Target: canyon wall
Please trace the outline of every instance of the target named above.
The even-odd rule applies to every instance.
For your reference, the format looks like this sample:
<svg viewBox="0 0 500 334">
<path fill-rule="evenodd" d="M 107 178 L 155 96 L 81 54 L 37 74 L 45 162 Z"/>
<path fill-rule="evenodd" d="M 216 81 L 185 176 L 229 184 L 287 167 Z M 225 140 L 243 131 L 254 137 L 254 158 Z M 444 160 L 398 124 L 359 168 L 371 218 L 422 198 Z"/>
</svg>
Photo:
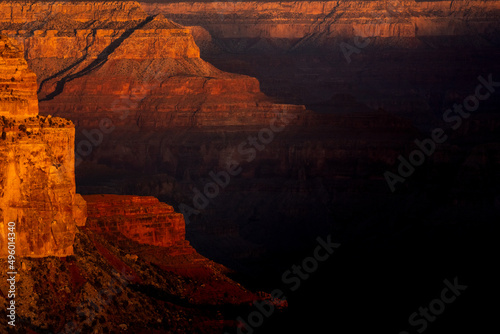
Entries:
<svg viewBox="0 0 500 334">
<path fill-rule="evenodd" d="M 108 129 L 118 125 L 134 128 L 162 129 L 173 126 L 197 126 L 261 124 L 275 117 L 275 112 L 287 108 L 298 114 L 304 113 L 304 107 L 275 104 L 259 90 L 259 81 L 251 77 L 223 72 L 202 60 L 190 30 L 165 18 L 160 14 L 149 17 L 136 2 L 49 2 L 9 2 L 0 4 L 0 12 L 5 14 L 0 21 L 0 31 L 24 44 L 26 58 L 32 68 L 38 75 L 40 107 L 41 114 L 51 114 L 69 118 L 82 127 L 100 127 L 103 121 Z"/>
<path fill-rule="evenodd" d="M 293 40 L 294 44 L 288 46 L 296 48 L 308 38 L 322 36 L 322 38 L 350 38 L 354 36 L 367 37 L 394 37 L 401 38 L 427 36 L 490 35 L 499 29 L 499 23 L 496 18 L 500 11 L 500 1 L 393 1 L 310 1 L 262 2 L 255 1 L 231 2 L 174 2 L 170 3 L 152 2 L 141 2 L 143 9 L 150 14 L 162 13 L 176 22 L 190 26 L 201 26 L 209 31 L 213 37 L 222 39 L 233 38 L 262 38 L 288 40 Z"/>
<path fill-rule="evenodd" d="M 12 44 L 3 37 L 0 40 L 0 48 L 1 52 L 0 65 L 0 116 L 18 118 L 24 118 L 38 115 L 37 83 L 35 73 L 28 69 L 28 65 L 23 57 L 20 57 L 21 51 L 17 46 Z"/>
<path fill-rule="evenodd" d="M 397 169 L 397 156 L 414 149 L 413 140 L 427 137 L 425 131 L 442 125 L 443 107 L 464 100 L 479 75 L 486 75 L 498 67 L 498 1 L 387 2 L 375 1 L 311 2 L 206 2 L 182 3 L 64 2 L 2 2 L 0 30 L 23 44 L 30 67 L 37 73 L 41 113 L 64 116 L 74 121 L 77 127 L 76 151 L 82 159 L 77 174 L 81 193 L 107 193 L 153 195 L 173 205 L 187 204 L 199 212 L 191 215 L 187 233 L 193 245 L 220 260 L 258 254 L 262 248 L 289 250 L 330 227 L 334 216 L 338 226 L 355 235 L 366 226 L 389 226 L 384 208 L 393 213 L 394 204 L 383 176 L 384 171 Z M 211 180 L 210 173 L 223 171 L 233 156 L 243 170 L 202 209 L 194 204 L 195 189 L 203 192 Z M 441 178 L 432 159 L 442 162 L 451 157 L 455 143 L 451 142 L 420 169 L 422 178 L 428 173 L 432 186 L 450 187 L 442 182 L 458 175 Z M 474 118 L 474 126 L 464 126 L 460 131 L 474 128 L 474 135 L 483 136 L 483 129 L 496 127 L 489 116 Z M 288 112 L 294 120 L 282 131 L 269 134 L 271 120 Z M 348 64 L 339 45 L 344 41 L 358 47 Z M 370 37 L 368 47 L 361 48 L 356 36 Z M 154 243 L 153 239 L 139 231 L 132 237 Z M 404 184 L 404 188 L 426 183 L 416 178 Z M 427 199 L 412 201 L 423 213 Z M 488 113 L 496 108 L 492 97 L 483 112 Z M 242 74 L 225 73 L 200 58 L 200 54 L 221 69 Z M 301 103 L 323 115 L 311 115 Z M 266 144 L 254 141 L 260 136 Z M 452 161 L 457 167 L 464 161 Z"/>
<path fill-rule="evenodd" d="M 443 106 L 441 96 L 460 94 L 443 79 L 452 76 L 454 81 L 470 82 L 482 72 L 495 70 L 494 59 L 498 57 L 500 42 L 500 1 L 301 1 L 267 2 L 245 1 L 225 2 L 209 1 L 187 2 L 148 1 L 141 2 L 142 7 L 150 14 L 162 13 L 168 18 L 190 27 L 203 57 L 222 70 L 256 76 L 265 94 L 288 103 L 302 104 L 312 111 L 337 111 L 345 108 L 346 97 L 376 109 L 381 108 L 399 116 L 407 117 L 420 126 L 433 117 L 427 109 Z M 347 109 L 356 110 L 354 103 Z"/>
<path fill-rule="evenodd" d="M 65 256 L 73 254 L 73 242 L 76 231 L 76 225 L 83 225 L 85 221 L 85 203 L 81 197 L 75 193 L 74 160 L 74 144 L 75 132 L 73 124 L 69 121 L 61 118 L 39 116 L 37 108 L 35 74 L 28 69 L 21 50 L 7 38 L 0 36 L 0 84 L 2 88 L 0 108 L 3 112 L 0 121 L 2 132 L 0 143 L 0 257 L 8 256 L 7 237 L 13 225 L 8 222 L 15 222 L 15 232 L 16 256 L 42 257 L 47 256 Z"/>
<path fill-rule="evenodd" d="M 182 214 L 175 213 L 172 207 L 151 197 L 101 195 L 89 196 L 84 199 L 75 192 L 75 180 L 74 171 L 75 157 L 74 152 L 75 130 L 72 122 L 58 117 L 38 115 L 38 108 L 36 76 L 29 68 L 23 56 L 23 49 L 7 38 L 0 35 L 0 123 L 2 127 L 0 153 L 0 178 L 1 182 L 0 205 L 0 225 L 1 247 L 0 256 L 7 256 L 7 237 L 13 225 L 8 222 L 15 222 L 16 242 L 16 255 L 33 257 L 64 256 L 73 254 L 73 242 L 77 226 L 83 226 L 89 214 L 88 227 L 94 231 L 128 238 L 139 242 L 157 246 L 172 247 L 181 250 L 188 246 L 185 236 L 185 224 Z"/>
<path fill-rule="evenodd" d="M 75 333 L 94 331 L 105 333 L 125 331 L 136 332 L 221 333 L 224 329 L 237 330 L 233 310 L 249 310 L 253 302 L 271 298 L 265 294 L 255 295 L 227 277 L 228 269 L 198 254 L 185 239 L 185 223 L 182 214 L 174 212 L 173 207 L 163 203 L 152 197 L 97 195 L 83 197 L 75 193 L 75 127 L 71 121 L 58 117 L 38 115 L 37 89 L 36 78 L 23 57 L 23 48 L 0 34 L 0 265 L 17 272 L 15 283 L 15 297 L 13 293 L 12 273 L 5 269 L 0 280 L 0 305 L 6 309 L 10 307 L 10 317 L 0 319 L 0 332 L 9 332 L 14 321 L 8 322 L 9 318 L 19 320 L 15 325 L 19 332 Z M 62 44 L 47 45 L 42 41 L 37 52 L 53 47 L 57 49 L 40 68 L 53 68 L 59 66 Z M 175 57 L 176 49 L 171 45 L 163 46 L 168 57 Z M 79 101 L 74 96 L 65 107 L 73 111 Z M 189 52 L 198 50 L 186 48 L 181 57 L 190 58 Z M 15 261 L 7 257 L 11 255 L 15 243 Z M 208 88 L 215 91 L 222 88 L 214 85 Z M 100 68 L 99 55 L 95 66 Z M 117 13 L 117 23 L 123 17 Z M 190 37 L 181 31 L 181 37 Z M 187 44 L 181 41 L 181 48 Z"/>
</svg>

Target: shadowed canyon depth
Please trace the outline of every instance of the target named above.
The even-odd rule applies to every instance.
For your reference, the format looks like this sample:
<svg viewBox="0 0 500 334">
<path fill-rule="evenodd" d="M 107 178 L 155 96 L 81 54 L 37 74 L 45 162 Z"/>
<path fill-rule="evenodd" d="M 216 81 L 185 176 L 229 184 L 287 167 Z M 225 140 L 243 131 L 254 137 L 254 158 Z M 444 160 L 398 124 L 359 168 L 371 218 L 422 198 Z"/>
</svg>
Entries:
<svg viewBox="0 0 500 334">
<path fill-rule="evenodd" d="M 500 216 L 500 0 L 445 1 L 351 0 L 339 1 L 72 1 L 0 1 L 0 244 L 0 333 L 17 333 L 313 333 L 326 331 L 338 333 L 484 333 L 493 326 L 497 311 L 488 303 L 495 291 L 493 255 L 498 252 L 492 231 Z"/>
</svg>

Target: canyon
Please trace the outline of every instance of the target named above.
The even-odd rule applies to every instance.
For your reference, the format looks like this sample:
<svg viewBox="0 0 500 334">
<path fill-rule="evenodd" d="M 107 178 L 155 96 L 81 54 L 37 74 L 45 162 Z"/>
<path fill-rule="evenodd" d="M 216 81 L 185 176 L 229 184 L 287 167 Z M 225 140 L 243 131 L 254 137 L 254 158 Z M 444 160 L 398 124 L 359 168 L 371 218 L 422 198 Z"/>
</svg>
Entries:
<svg viewBox="0 0 500 334">
<path fill-rule="evenodd" d="M 32 5 L 15 3 L 2 3 L 0 11 L 12 13 L 0 22 L 0 33 L 19 40 L 25 47 L 27 60 L 37 75 L 40 83 L 38 91 L 41 113 L 47 113 L 71 119 L 83 127 L 99 127 L 96 115 L 103 119 L 110 119 L 116 125 L 142 129 L 162 129 L 174 126 L 198 126 L 258 124 L 271 115 L 270 111 L 279 112 L 284 106 L 274 104 L 260 92 L 258 81 L 250 77 L 222 72 L 199 58 L 199 50 L 189 30 L 159 15 L 148 16 L 136 2 L 112 3 L 89 3 L 39 2 Z M 78 95 L 80 110 L 76 114 L 71 106 Z M 297 113 L 304 112 L 302 107 L 288 106 Z"/>
<path fill-rule="evenodd" d="M 1 272 L 0 301 L 3 309 L 9 308 L 9 316 L 0 319 L 0 331 L 9 332 L 13 325 L 16 331 L 34 333 L 143 331 L 150 330 L 161 331 L 219 333 L 225 328 L 232 329 L 237 326 L 232 312 L 249 309 L 252 302 L 271 303 L 269 295 L 252 293 L 227 277 L 228 269 L 203 257 L 194 250 L 185 239 L 185 222 L 182 214 L 175 213 L 173 207 L 159 201 L 153 197 L 102 195 L 81 196 L 75 192 L 74 155 L 75 130 L 72 122 L 63 118 L 38 115 L 36 75 L 29 69 L 21 47 L 9 39 L 0 35 L 0 102 L 2 134 L 0 149 L 0 229 L 1 241 L 0 262 L 5 270 Z"/>
<path fill-rule="evenodd" d="M 8 233 L 12 231 L 10 222 L 17 222 L 15 227 L 17 246 L 16 254 L 20 256 L 42 257 L 49 256 L 67 256 L 73 254 L 73 240 L 75 236 L 77 224 L 85 224 L 84 202 L 76 192 L 74 172 L 74 136 L 75 132 L 73 124 L 65 119 L 39 116 L 35 74 L 29 70 L 21 49 L 3 36 L 0 39 L 0 92 L 2 139 L 0 150 L 1 171 L 0 222 L 1 245 L 0 256 L 5 258 L 9 254 L 7 246 Z"/>
<path fill-rule="evenodd" d="M 104 244 L 77 265 L 90 276 L 89 263 L 98 263 L 104 274 L 108 266 L 122 267 L 110 252 L 136 271 L 140 269 L 157 289 L 166 273 L 176 292 L 136 286 L 136 276 L 128 277 L 127 291 L 149 305 L 142 295 L 161 295 L 166 305 L 175 299 L 197 315 L 194 326 L 182 312 L 177 332 L 214 325 L 213 333 L 238 325 L 226 320 L 249 314 L 248 303 L 255 295 L 230 283 L 227 291 L 237 291 L 244 305 L 226 296 L 215 282 L 219 268 L 203 256 L 231 268 L 230 276 L 253 291 L 284 287 L 280 275 L 314 249 L 316 237 L 330 235 L 342 245 L 337 255 L 323 264 L 296 293 L 288 295 L 289 310 L 265 323 L 257 332 L 321 331 L 326 324 L 355 333 L 373 329 L 375 323 L 386 332 L 406 329 L 408 316 L 427 300 L 419 300 L 445 278 L 458 276 L 472 287 L 467 305 L 429 327 L 428 332 L 442 333 L 467 328 L 477 332 L 493 311 L 470 306 L 482 304 L 481 293 L 486 295 L 492 267 L 479 264 L 493 252 L 492 222 L 500 216 L 499 95 L 494 91 L 455 131 L 443 119 L 444 112 L 473 93 L 480 76 L 499 82 L 499 1 L 288 1 L 192 2 L 156 1 L 130 2 L 40 1 L 32 3 L 4 2 L 0 5 L 0 32 L 19 42 L 29 66 L 36 74 L 41 119 L 51 115 L 70 119 L 75 125 L 76 188 L 88 201 L 90 216 L 76 234 L 76 244 Z M 407 157 L 416 149 L 415 140 L 427 139 L 440 126 L 448 137 L 393 193 L 384 178 L 385 171 L 398 171 L 399 156 Z M 232 167 L 241 168 L 225 182 L 213 178 Z M 185 304 L 189 292 L 204 301 L 201 307 Z M 213 282 L 199 292 L 195 282 L 198 276 Z M 133 314 L 127 313 L 112 321 L 113 330 Z M 224 301 L 212 309 L 206 296 Z M 381 305 L 399 305 L 390 316 Z M 172 274 L 189 276 L 175 284 Z M 157 230 L 174 238 L 157 238 Z M 50 260 L 50 266 L 60 266 L 59 260 Z M 142 268 L 133 254 L 146 263 Z M 319 299 L 331 301 L 326 308 Z M 161 275 L 151 274 L 159 267 Z M 136 228 L 141 221 L 147 228 Z M 124 224 L 119 217 L 129 217 Z"/>
<path fill-rule="evenodd" d="M 462 86 L 478 75 L 478 71 L 493 68 L 491 60 L 498 56 L 499 34 L 498 14 L 500 10 L 498 1 L 395 1 L 307 1 L 263 2 L 249 1 L 219 2 L 215 1 L 177 2 L 144 1 L 140 4 L 149 15 L 163 14 L 168 18 L 191 28 L 196 42 L 200 47 L 203 58 L 223 70 L 245 74 L 259 78 L 263 92 L 270 96 L 289 103 L 302 104 L 315 111 L 327 111 L 343 109 L 348 97 L 375 109 L 381 108 L 411 119 L 419 126 L 433 116 L 425 107 L 436 109 L 442 107 L 434 100 L 446 98 L 449 91 Z M 443 80 L 460 72 L 455 79 L 460 82 L 453 88 Z M 487 62 L 474 61 L 475 57 Z M 407 113 L 410 108 L 416 112 Z M 286 67 L 288 71 L 279 70 Z"/>
</svg>

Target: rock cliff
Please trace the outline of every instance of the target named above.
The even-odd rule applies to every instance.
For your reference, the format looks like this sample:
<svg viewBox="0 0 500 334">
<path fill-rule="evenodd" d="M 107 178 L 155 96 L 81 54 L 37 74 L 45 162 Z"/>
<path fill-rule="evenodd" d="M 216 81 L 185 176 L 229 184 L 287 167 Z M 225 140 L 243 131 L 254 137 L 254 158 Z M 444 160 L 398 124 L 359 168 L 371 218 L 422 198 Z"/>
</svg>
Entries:
<svg viewBox="0 0 500 334">
<path fill-rule="evenodd" d="M 185 222 L 182 214 L 174 212 L 173 207 L 164 203 L 160 203 L 155 197 L 149 197 L 110 195 L 87 195 L 83 197 L 87 203 L 88 217 L 86 227 L 98 233 L 106 233 L 118 239 L 125 237 L 143 244 L 166 247 L 171 247 L 180 251 L 186 250 L 189 243 L 185 240 Z"/>
<path fill-rule="evenodd" d="M 490 45 L 498 42 L 497 33 L 500 27 L 497 17 L 500 10 L 500 1 L 401 1 L 397 0 L 383 1 L 355 1 L 302 1 L 270 2 L 248 1 L 224 2 L 178 2 L 166 3 L 145 1 L 141 3 L 144 10 L 150 14 L 162 13 L 170 19 L 188 26 L 202 26 L 216 39 L 218 45 L 236 51 L 262 49 L 285 50 L 309 50 L 313 48 L 337 45 L 339 40 L 353 38 L 354 36 L 386 39 L 379 42 L 385 45 L 415 47 L 423 44 L 421 38 L 441 36 L 480 36 L 480 40 L 475 41 L 475 45 Z M 390 38 L 406 39 L 403 43 L 398 43 Z M 201 42 L 206 36 L 199 35 Z"/>
<path fill-rule="evenodd" d="M 82 127 L 98 127 L 102 119 L 111 120 L 113 126 L 125 125 L 135 128 L 161 129 L 172 126 L 198 126 L 258 124 L 267 123 L 274 115 L 273 111 L 283 109 L 282 105 L 276 105 L 260 92 L 259 83 L 255 78 L 223 72 L 202 60 L 190 30 L 165 18 L 160 14 L 152 16 L 147 15 L 136 2 L 48 2 L 9 2 L 0 4 L 0 12 L 5 14 L 0 21 L 0 32 L 20 41 L 25 47 L 25 55 L 32 69 L 37 73 L 39 83 L 40 113 L 67 117 Z M 305 112 L 303 107 L 287 106 L 298 114 Z M 74 102 L 78 102 L 78 108 L 74 108 Z"/>
<path fill-rule="evenodd" d="M 36 92 L 37 88 L 36 75 L 28 69 L 28 64 L 22 56 L 22 50 L 17 46 L 11 43 L 4 37 L 0 37 L 0 103 L 0 116 L 15 118 L 24 118 L 38 115 L 38 100 Z"/>
<path fill-rule="evenodd" d="M 57 117 L 38 115 L 35 76 L 28 68 L 21 49 L 10 39 L 0 36 L 0 85 L 2 93 L 0 104 L 0 132 L 0 266 L 5 269 L 14 261 L 16 273 L 14 285 L 7 270 L 3 270 L 0 279 L 0 307 L 15 307 L 15 312 L 8 314 L 16 319 L 15 325 L 18 332 L 83 333 L 96 331 L 104 333 L 124 331 L 139 332 L 145 331 L 186 333 L 190 332 L 219 333 L 226 329 L 235 330 L 237 325 L 231 309 L 250 310 L 252 302 L 271 298 L 265 294 L 255 295 L 227 277 L 228 269 L 209 260 L 198 254 L 185 239 L 185 223 L 182 215 L 174 212 L 173 208 L 152 197 L 97 195 L 83 197 L 75 193 L 74 156 L 75 129 L 71 121 Z M 10 222 L 15 222 L 15 261 L 7 260 L 9 235 L 13 226 Z M 3 316 L 0 322 L 0 332 L 12 331 L 12 322 Z"/>
<path fill-rule="evenodd" d="M 2 135 L 0 141 L 0 254 L 4 258 L 7 254 L 7 237 L 9 222 L 15 222 L 16 241 L 16 255 L 34 257 L 57 256 L 65 256 L 73 254 L 73 241 L 77 225 L 83 225 L 85 221 L 85 203 L 81 197 L 75 193 L 74 160 L 74 145 L 75 131 L 72 122 L 60 118 L 39 116 L 37 106 L 35 76 L 28 68 L 21 51 L 14 43 L 4 37 L 0 37 L 0 83 L 2 90 L 0 102 Z"/>
</svg>

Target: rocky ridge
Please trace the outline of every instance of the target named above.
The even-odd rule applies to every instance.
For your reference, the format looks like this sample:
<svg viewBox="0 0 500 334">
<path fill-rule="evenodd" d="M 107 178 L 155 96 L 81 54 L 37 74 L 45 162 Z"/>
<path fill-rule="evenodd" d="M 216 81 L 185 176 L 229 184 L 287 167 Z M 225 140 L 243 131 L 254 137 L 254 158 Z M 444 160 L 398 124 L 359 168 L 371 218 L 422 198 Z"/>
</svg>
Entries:
<svg viewBox="0 0 500 334">
<path fill-rule="evenodd" d="M 252 301 L 266 298 L 252 293 L 228 278 L 228 270 L 193 251 L 182 255 L 172 253 L 170 248 L 142 245 L 129 240 L 118 241 L 85 228 L 78 228 L 74 243 L 74 255 L 65 257 L 25 258 L 18 260 L 19 274 L 16 280 L 16 333 L 107 333 L 129 332 L 140 333 L 221 333 L 225 328 L 234 331 L 237 324 L 234 320 L 238 314 L 250 311 Z M 6 310 L 8 285 L 6 270 L 0 274 L 0 306 Z M 5 316 L 0 321 L 0 331 L 5 332 L 12 330 Z M 0 259 L 0 265 L 7 266 L 6 259 Z"/>
</svg>

